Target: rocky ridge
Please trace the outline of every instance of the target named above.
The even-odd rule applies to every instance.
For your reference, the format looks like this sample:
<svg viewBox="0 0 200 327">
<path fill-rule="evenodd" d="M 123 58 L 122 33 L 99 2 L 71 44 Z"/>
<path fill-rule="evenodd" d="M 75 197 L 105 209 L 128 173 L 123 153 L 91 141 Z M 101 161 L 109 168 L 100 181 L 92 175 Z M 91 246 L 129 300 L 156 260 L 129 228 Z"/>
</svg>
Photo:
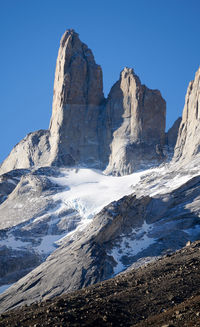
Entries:
<svg viewBox="0 0 200 327">
<path fill-rule="evenodd" d="M 166 105 L 164 100 L 158 90 L 149 90 L 146 86 L 141 84 L 139 77 L 134 73 L 133 69 L 125 68 L 121 73 L 119 81 L 113 86 L 109 94 L 106 106 L 106 113 L 107 117 L 106 122 L 110 123 L 113 134 L 111 135 L 109 163 L 105 172 L 123 175 L 129 174 L 138 169 L 144 167 L 149 163 L 153 165 L 163 161 L 164 157 L 162 150 L 165 141 L 164 136 L 165 127 Z"/>
<path fill-rule="evenodd" d="M 125 68 L 121 73 L 119 81 L 114 84 L 107 99 L 104 98 L 103 92 L 102 71 L 100 66 L 96 64 L 92 52 L 85 44 L 81 42 L 77 33 L 73 30 L 67 30 L 61 39 L 56 66 L 52 115 L 49 130 L 31 133 L 16 145 L 8 157 L 2 164 L 0 168 L 1 174 L 14 169 L 48 166 L 66 167 L 77 166 L 105 169 L 109 173 L 123 175 L 144 167 L 147 163 L 151 165 L 156 165 L 163 161 L 164 157 L 162 150 L 164 143 L 166 104 L 159 91 L 149 89 L 141 83 L 133 69 Z"/>
<path fill-rule="evenodd" d="M 20 304 L 29 304 L 37 301 L 49 299 L 57 295 L 87 286 L 109 278 L 128 268 L 133 264 L 149 260 L 161 256 L 169 251 L 174 251 L 184 246 L 188 240 L 193 241 L 199 239 L 199 229 L 200 177 L 195 165 L 188 174 L 188 169 L 181 171 L 178 179 L 177 174 L 172 171 L 160 171 L 150 172 L 141 179 L 140 183 L 134 186 L 134 193 L 110 204 L 92 219 L 91 223 L 87 225 L 85 229 L 78 229 L 66 236 L 61 246 L 55 251 L 38 267 L 16 283 L 0 296 L 1 310 L 3 311 Z M 174 179 L 174 185 L 172 188 L 172 179 Z M 163 188 L 158 187 L 162 184 Z"/>
<path fill-rule="evenodd" d="M 183 110 L 182 119 L 179 130 L 177 142 L 175 148 L 174 157 L 174 161 L 179 163 L 183 165 L 187 163 L 198 155 L 200 149 L 199 147 L 200 141 L 199 137 L 200 133 L 199 126 L 200 114 L 199 110 L 200 98 L 200 66 L 196 73 L 194 80 L 190 82 L 188 87 L 187 92 L 185 99 L 185 105 Z"/>
<path fill-rule="evenodd" d="M 115 327 L 120 326 L 147 326 L 178 327 L 199 326 L 200 299 L 199 298 L 199 272 L 200 264 L 199 257 L 200 245 L 198 241 L 187 246 L 171 255 L 168 255 L 154 262 L 127 273 L 118 275 L 114 278 L 83 289 L 75 292 L 58 297 L 53 300 L 49 300 L 5 313 L 0 316 L 0 327 L 27 326 L 57 326 L 55 325 L 79 327 L 80 326 L 111 326 Z"/>
</svg>

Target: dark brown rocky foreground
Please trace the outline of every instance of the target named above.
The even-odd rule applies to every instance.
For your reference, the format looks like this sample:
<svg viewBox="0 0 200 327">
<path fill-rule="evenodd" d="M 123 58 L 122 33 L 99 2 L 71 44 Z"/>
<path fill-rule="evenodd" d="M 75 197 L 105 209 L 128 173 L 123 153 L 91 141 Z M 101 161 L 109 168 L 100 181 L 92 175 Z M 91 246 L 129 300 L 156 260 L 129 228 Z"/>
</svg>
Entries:
<svg viewBox="0 0 200 327">
<path fill-rule="evenodd" d="M 122 274 L 110 280 L 102 282 L 90 287 L 64 295 L 53 300 L 35 304 L 28 307 L 23 307 L 5 313 L 0 316 L 0 326 L 33 326 L 37 327 L 42 326 L 143 326 L 200 326 L 200 240 L 172 254 L 167 255 L 163 258 L 125 274 Z"/>
</svg>

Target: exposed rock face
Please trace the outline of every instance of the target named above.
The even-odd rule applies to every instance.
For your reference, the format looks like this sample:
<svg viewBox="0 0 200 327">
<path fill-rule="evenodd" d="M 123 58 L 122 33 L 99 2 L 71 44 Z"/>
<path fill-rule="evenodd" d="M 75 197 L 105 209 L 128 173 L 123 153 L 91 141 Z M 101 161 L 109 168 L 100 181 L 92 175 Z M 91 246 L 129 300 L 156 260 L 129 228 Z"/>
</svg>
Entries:
<svg viewBox="0 0 200 327">
<path fill-rule="evenodd" d="M 200 247 L 200 241 L 191 244 L 171 255 L 170 254 L 138 269 L 125 273 L 119 275 L 109 280 L 87 288 L 57 297 L 52 300 L 46 301 L 29 306 L 19 308 L 1 315 L 0 327 L 14 327 L 41 326 L 50 327 L 55 325 L 69 327 L 86 326 L 90 327 L 95 326 L 107 327 L 112 326 L 155 327 L 162 326 L 177 326 L 186 327 L 199 325 L 200 298 L 199 293 Z"/>
<path fill-rule="evenodd" d="M 178 133 L 179 129 L 182 119 L 180 116 L 174 123 L 171 128 L 170 128 L 166 134 L 166 143 L 170 148 L 174 148 L 175 145 L 177 141 Z"/>
<path fill-rule="evenodd" d="M 30 168 L 36 166 L 47 166 L 49 163 L 50 155 L 49 134 L 49 130 L 40 130 L 29 134 L 21 141 L 15 146 L 9 155 L 4 161 L 0 167 L 0 175 L 10 171 L 14 169 Z"/>
<path fill-rule="evenodd" d="M 194 156 L 198 154 L 200 150 L 200 66 L 194 78 L 194 80 L 190 82 L 188 88 L 185 100 L 185 105 L 183 110 L 182 121 L 179 130 L 177 142 L 175 147 L 174 160 L 180 163 L 184 164 L 190 161 Z"/>
<path fill-rule="evenodd" d="M 112 88 L 108 97 L 106 108 L 107 117 L 106 122 L 109 126 L 111 131 L 111 152 L 108 167 L 106 171 L 122 175 L 130 173 L 148 163 L 155 163 L 163 159 L 162 148 L 165 136 L 164 134 L 165 128 L 166 104 L 159 91 L 149 89 L 144 85 L 142 85 L 138 76 L 134 73 L 133 69 L 125 68 L 122 72 L 119 80 Z"/>
<path fill-rule="evenodd" d="M 95 63 L 94 57 L 90 49 L 80 41 L 78 34 L 71 30 L 67 30 L 61 39 L 56 68 L 55 77 L 52 115 L 49 130 L 36 132 L 30 134 L 17 144 L 0 168 L 1 174 L 17 168 L 25 168 L 47 166 L 84 166 L 98 168 L 110 173 L 122 175 L 130 173 L 149 164 L 153 165 L 160 163 L 163 159 L 162 146 L 164 142 L 165 118 L 165 103 L 159 91 L 149 89 L 142 84 L 131 68 L 126 68 L 122 71 L 120 79 L 112 88 L 107 100 L 104 99 L 101 67 Z"/>
<path fill-rule="evenodd" d="M 84 44 L 80 40 L 77 33 L 72 30 L 67 30 L 63 36 L 60 43 L 60 47 L 57 60 L 54 86 L 53 109 L 50 127 L 50 141 L 52 152 L 52 159 L 53 164 L 64 166 L 73 166 L 79 164 L 83 164 L 100 167 L 99 147 L 103 145 L 99 143 L 99 128 L 101 128 L 100 114 L 103 109 L 102 105 L 104 100 L 103 90 L 102 73 L 101 67 L 96 64 L 91 50 Z"/>
<path fill-rule="evenodd" d="M 14 190 L 16 186 L 19 182 L 20 178 L 27 173 L 28 173 L 28 170 L 22 170 L 18 169 L 16 170 L 12 170 L 11 172 L 4 174 L 0 176 L 0 204 L 4 202 L 7 198 L 10 193 Z"/>
<path fill-rule="evenodd" d="M 145 187 L 147 193 L 143 196 L 130 195 L 110 204 L 97 214 L 85 230 L 78 230 L 72 235 L 67 236 L 62 246 L 49 256 L 47 260 L 0 296 L 0 310 L 3 311 L 18 305 L 27 304 L 43 299 L 47 299 L 66 292 L 84 287 L 109 278 L 130 266 L 139 259 L 162 255 L 167 251 L 173 251 L 184 246 L 188 240 L 192 241 L 199 238 L 200 189 L 200 175 L 196 176 L 169 193 L 157 194 L 153 196 L 148 195 L 157 185 L 159 181 L 162 186 L 163 178 L 171 184 L 174 173 L 170 172 L 164 176 L 153 176 L 149 174 L 150 181 L 139 183 L 137 193 L 144 193 Z"/>
<path fill-rule="evenodd" d="M 42 168 L 35 171 L 25 170 L 16 170 L 0 176 L 0 271 L 0 286 L 15 282 L 44 261 L 49 254 L 57 247 L 53 242 L 66 234 L 66 233 L 75 229 L 81 218 L 76 211 L 64 205 L 59 201 L 54 199 L 54 195 L 64 190 L 64 187 L 57 185 L 49 180 L 48 175 L 54 177 L 61 174 L 58 168 Z"/>
</svg>

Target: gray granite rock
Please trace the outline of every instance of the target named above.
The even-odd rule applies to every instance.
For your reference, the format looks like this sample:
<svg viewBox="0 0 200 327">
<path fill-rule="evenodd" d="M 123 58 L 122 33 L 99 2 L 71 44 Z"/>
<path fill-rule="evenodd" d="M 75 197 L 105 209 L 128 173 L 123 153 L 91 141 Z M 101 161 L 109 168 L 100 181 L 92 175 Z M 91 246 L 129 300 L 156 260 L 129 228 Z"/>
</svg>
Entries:
<svg viewBox="0 0 200 327">
<path fill-rule="evenodd" d="M 91 50 L 85 44 L 81 42 L 77 33 L 72 30 L 67 30 L 63 36 L 60 43 L 56 67 L 54 87 L 53 108 L 50 126 L 51 161 L 53 165 L 62 166 L 69 166 L 84 165 L 96 167 L 100 167 L 101 158 L 99 157 L 100 147 L 99 131 L 102 125 L 101 116 L 101 111 L 105 109 L 103 105 L 104 99 L 103 90 L 102 71 L 100 66 L 96 64 Z"/>
<path fill-rule="evenodd" d="M 0 174 L 3 174 L 12 170 L 17 169 L 28 168 L 40 166 L 48 166 L 49 162 L 50 151 L 49 138 L 49 130 L 40 130 L 29 134 L 21 141 L 15 146 L 9 155 L 0 166 Z"/>
<path fill-rule="evenodd" d="M 165 129 L 166 107 L 165 101 L 158 90 L 149 90 L 146 86 L 141 84 L 139 77 L 134 73 L 133 69 L 128 68 L 124 68 L 120 75 L 120 79 L 112 88 L 108 97 L 106 108 L 106 112 L 107 116 L 106 123 L 109 127 L 111 131 L 110 144 L 111 152 L 109 158 L 109 163 L 106 172 L 122 175 L 131 173 L 136 170 L 143 168 L 149 164 L 153 166 L 163 161 L 164 157 L 162 150 L 165 140 Z"/>
<path fill-rule="evenodd" d="M 196 176 L 170 192 L 151 196 L 147 195 L 143 196 L 130 195 L 110 204 L 106 207 L 97 215 L 86 229 L 70 235 L 65 239 L 65 243 L 48 257 L 46 261 L 20 280 L 3 294 L 0 297 L 1 311 L 23 304 L 29 304 L 35 301 L 45 300 L 69 291 L 81 288 L 86 286 L 111 277 L 124 269 L 124 270 L 142 258 L 155 256 L 156 257 L 183 247 L 189 239 L 192 241 L 200 237 L 198 229 L 199 224 L 200 192 L 200 177 Z M 152 177 L 149 173 L 149 178 L 153 177 L 150 185 L 148 178 L 143 180 L 138 186 L 138 191 L 142 192 L 146 188 L 147 193 L 151 191 L 152 187 L 162 181 L 162 176 Z M 173 173 L 169 171 L 168 178 L 173 178 Z"/>
<path fill-rule="evenodd" d="M 52 115 L 49 130 L 41 130 L 28 135 L 16 145 L 8 157 L 2 164 L 0 168 L 0 175 L 14 169 L 48 166 L 66 167 L 77 166 L 98 168 L 109 173 L 122 175 L 130 173 L 147 165 L 156 165 L 164 160 L 162 149 L 164 140 L 165 120 L 165 103 L 159 91 L 149 89 L 142 84 L 131 68 L 126 68 L 122 71 L 120 79 L 111 89 L 108 99 L 104 99 L 103 90 L 102 71 L 100 66 L 96 64 L 92 52 L 85 44 L 81 42 L 77 33 L 73 30 L 67 30 L 61 39 L 56 66 Z"/>
<path fill-rule="evenodd" d="M 35 171 L 25 170 L 15 170 L 0 176 L 0 192 L 1 196 L 0 215 L 0 285 L 9 284 L 15 282 L 44 261 L 49 254 L 56 249 L 55 240 L 60 238 L 77 227 L 80 217 L 77 212 L 73 209 L 68 208 L 59 201 L 54 199 L 54 195 L 66 189 L 66 188 L 51 182 L 49 176 L 53 177 L 62 175 L 59 169 L 47 168 L 41 168 Z"/>
<path fill-rule="evenodd" d="M 200 66 L 196 73 L 194 80 L 189 83 L 185 100 L 185 105 L 183 111 L 182 117 L 182 121 L 179 129 L 177 142 L 175 148 L 174 157 L 174 161 L 179 164 L 184 165 L 193 159 L 197 155 L 199 154 L 200 148 L 199 143 L 200 145 L 200 109 L 199 111 L 200 103 Z"/>
<path fill-rule="evenodd" d="M 175 145 L 176 145 L 179 129 L 182 119 L 180 116 L 174 123 L 171 128 L 170 128 L 166 134 L 166 142 L 167 146 L 168 146 L 173 149 L 174 149 Z"/>
</svg>

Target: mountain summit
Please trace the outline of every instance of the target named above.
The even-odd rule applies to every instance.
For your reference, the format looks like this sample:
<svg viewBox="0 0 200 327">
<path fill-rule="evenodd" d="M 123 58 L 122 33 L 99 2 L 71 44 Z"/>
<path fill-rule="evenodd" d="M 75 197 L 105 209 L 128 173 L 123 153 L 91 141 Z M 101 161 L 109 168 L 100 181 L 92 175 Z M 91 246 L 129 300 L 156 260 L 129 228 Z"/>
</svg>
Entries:
<svg viewBox="0 0 200 327">
<path fill-rule="evenodd" d="M 49 129 L 28 134 L 23 140 L 16 145 L 8 157 L 1 166 L 0 173 L 4 173 L 17 168 L 25 168 L 47 166 L 69 167 L 73 166 L 98 168 L 112 174 L 122 175 L 131 173 L 147 164 L 155 165 L 163 160 L 162 148 L 164 143 L 166 104 L 159 91 L 150 89 L 141 84 L 140 80 L 131 68 L 126 68 L 121 72 L 119 81 L 114 84 L 107 99 L 104 98 L 103 91 L 102 70 L 100 66 L 96 64 L 92 51 L 85 44 L 81 42 L 77 33 L 73 29 L 68 29 L 61 39 L 56 66 L 52 115 Z"/>
<path fill-rule="evenodd" d="M 184 165 L 190 161 L 199 153 L 200 149 L 200 66 L 195 75 L 194 80 L 190 82 L 188 87 L 187 92 L 185 99 L 185 105 L 183 111 L 181 124 L 179 130 L 177 142 L 175 147 L 174 160 Z"/>
<path fill-rule="evenodd" d="M 199 250 L 194 254 L 195 246 L 190 246 L 192 242 L 200 239 L 199 219 L 200 215 L 199 132 L 199 111 L 200 69 L 189 86 L 182 119 L 178 119 L 170 130 L 165 135 L 165 102 L 158 90 L 151 90 L 144 86 L 132 68 L 125 67 L 122 71 L 119 79 L 113 86 L 106 100 L 103 95 L 102 74 L 101 67 L 96 64 L 92 53 L 73 30 L 67 30 L 61 40 L 56 67 L 52 115 L 49 129 L 37 131 L 28 135 L 16 146 L 0 168 L 0 269 L 0 292 L 6 290 L 0 297 L 0 313 L 6 310 L 40 301 L 48 301 L 56 296 L 95 284 L 118 275 L 122 281 L 127 271 L 138 271 L 136 279 L 132 278 L 136 293 L 138 284 L 142 285 L 142 293 L 143 309 L 148 302 L 157 307 L 156 297 L 160 306 L 158 312 L 163 309 L 163 299 L 153 295 L 152 290 L 157 290 L 158 281 L 163 280 L 163 286 L 166 290 L 166 273 L 173 270 L 174 286 L 180 272 L 180 264 L 176 262 L 176 257 L 181 259 L 181 270 L 185 271 L 180 280 L 184 290 L 175 294 L 169 277 L 169 291 L 167 305 L 173 306 L 187 298 L 182 296 L 191 284 L 191 274 L 187 272 L 188 266 L 197 280 L 196 260 Z M 164 160 L 163 148 L 166 143 L 169 149 L 173 149 L 178 134 L 178 139 L 175 147 L 174 158 L 170 163 L 152 169 L 152 165 L 157 165 Z M 190 247 L 191 251 L 183 250 L 184 260 L 178 254 L 171 263 L 170 253 L 185 247 L 186 243 Z M 150 265 L 149 277 L 144 281 L 145 266 L 151 261 L 156 261 Z M 120 294 L 124 293 L 124 280 L 118 289 Z M 157 272 L 161 262 L 166 269 L 161 269 L 158 277 Z M 71 315 L 71 309 L 67 305 L 64 310 Z M 118 278 L 111 281 L 118 287 Z M 88 307 L 83 316 L 88 317 Z M 162 262 L 158 260 L 167 254 Z M 128 297 L 127 308 L 131 306 Z M 152 281 L 152 271 L 156 272 Z M 128 175 L 118 177 L 112 175 Z"/>
</svg>

